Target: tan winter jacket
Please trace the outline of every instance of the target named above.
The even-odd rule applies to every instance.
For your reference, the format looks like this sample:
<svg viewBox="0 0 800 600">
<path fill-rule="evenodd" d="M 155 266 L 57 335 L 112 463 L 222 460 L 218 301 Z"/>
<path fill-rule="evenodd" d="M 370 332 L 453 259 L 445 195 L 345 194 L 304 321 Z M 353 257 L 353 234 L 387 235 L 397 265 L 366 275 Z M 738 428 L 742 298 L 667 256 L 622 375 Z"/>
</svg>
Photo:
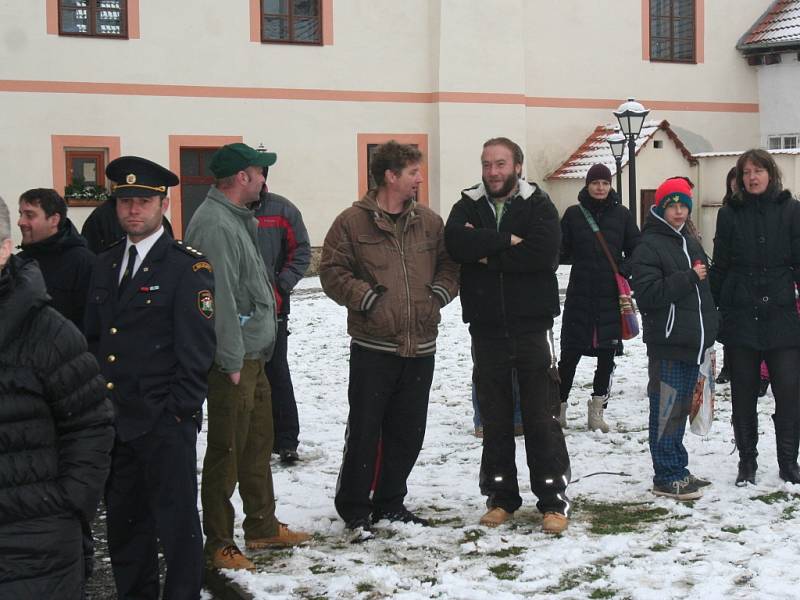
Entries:
<svg viewBox="0 0 800 600">
<path fill-rule="evenodd" d="M 458 266 L 450 258 L 445 248 L 442 220 L 434 211 L 410 201 L 402 215 L 406 222 L 398 238 L 394 222 L 379 209 L 372 191 L 338 216 L 331 227 L 324 242 L 320 271 L 321 286 L 331 299 L 348 308 L 348 331 L 354 343 L 369 349 L 409 357 L 435 354 L 440 309 L 458 294 Z"/>
</svg>

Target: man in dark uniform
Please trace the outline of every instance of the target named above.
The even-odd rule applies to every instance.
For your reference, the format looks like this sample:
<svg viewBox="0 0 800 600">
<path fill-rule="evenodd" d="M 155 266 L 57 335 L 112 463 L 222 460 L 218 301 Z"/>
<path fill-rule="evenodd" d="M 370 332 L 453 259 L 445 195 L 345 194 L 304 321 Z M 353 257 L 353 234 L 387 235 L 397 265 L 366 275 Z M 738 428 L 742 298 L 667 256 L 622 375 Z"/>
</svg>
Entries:
<svg viewBox="0 0 800 600">
<path fill-rule="evenodd" d="M 86 239 L 89 248 L 93 253 L 98 254 L 104 251 L 125 237 L 125 233 L 121 227 L 117 216 L 114 198 L 110 197 L 93 210 L 84 223 L 81 232 L 81 236 Z M 164 227 L 167 234 L 172 237 L 173 233 L 170 223 L 165 216 L 162 221 Z"/>
<path fill-rule="evenodd" d="M 127 237 L 99 256 L 92 277 L 85 323 L 87 338 L 105 377 L 117 414 L 117 432 L 106 496 L 109 549 L 119 598 L 159 599 L 158 541 L 163 548 L 167 568 L 163 598 L 197 600 L 201 589 L 203 568 L 202 537 L 197 507 L 196 440 L 207 390 L 207 375 L 215 355 L 214 311 L 212 266 L 202 255 L 165 234 L 161 219 L 168 207 L 167 188 L 178 184 L 178 177 L 161 166 L 139 157 L 120 157 L 109 164 L 105 173 L 112 182 L 117 215 Z"/>
</svg>

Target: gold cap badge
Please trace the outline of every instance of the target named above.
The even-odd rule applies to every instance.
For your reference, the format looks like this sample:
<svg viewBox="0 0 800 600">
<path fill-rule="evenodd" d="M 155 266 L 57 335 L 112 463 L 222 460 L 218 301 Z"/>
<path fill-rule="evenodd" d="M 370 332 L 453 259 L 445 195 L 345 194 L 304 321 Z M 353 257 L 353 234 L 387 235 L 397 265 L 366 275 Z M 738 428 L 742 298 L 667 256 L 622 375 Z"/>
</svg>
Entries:
<svg viewBox="0 0 800 600">
<path fill-rule="evenodd" d="M 135 174 L 131 173 L 126 176 L 126 183 L 130 185 L 131 184 L 135 184 L 137 179 Z"/>
</svg>

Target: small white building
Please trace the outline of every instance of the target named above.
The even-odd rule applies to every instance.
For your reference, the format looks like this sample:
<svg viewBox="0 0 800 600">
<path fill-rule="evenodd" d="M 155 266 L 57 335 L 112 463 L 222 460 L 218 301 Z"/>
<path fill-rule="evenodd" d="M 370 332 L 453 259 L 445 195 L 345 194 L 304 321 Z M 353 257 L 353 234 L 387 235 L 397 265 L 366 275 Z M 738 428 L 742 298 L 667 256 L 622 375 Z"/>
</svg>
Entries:
<svg viewBox="0 0 800 600">
<path fill-rule="evenodd" d="M 800 148 L 800 0 L 774 0 L 766 11 L 749 29 L 738 42 L 737 47 L 757 74 L 759 104 L 760 146 L 771 150 L 792 149 Z"/>
<path fill-rule="evenodd" d="M 637 191 L 637 222 L 641 225 L 654 200 L 655 190 L 665 178 L 676 176 L 689 177 L 693 182 L 696 178 L 696 159 L 666 120 L 651 120 L 645 122 L 636 143 L 635 164 Z M 546 187 L 560 212 L 576 202 L 578 193 L 585 186 L 585 177 L 590 167 L 597 163 L 606 164 L 614 177 L 611 185 L 619 192 L 616 175 L 617 165 L 608 144 L 608 137 L 619 132 L 619 125 L 600 125 L 594 130 L 579 148 L 546 179 Z M 630 208 L 629 179 L 629 154 L 626 146 L 620 165 L 621 185 L 623 203 Z"/>
</svg>

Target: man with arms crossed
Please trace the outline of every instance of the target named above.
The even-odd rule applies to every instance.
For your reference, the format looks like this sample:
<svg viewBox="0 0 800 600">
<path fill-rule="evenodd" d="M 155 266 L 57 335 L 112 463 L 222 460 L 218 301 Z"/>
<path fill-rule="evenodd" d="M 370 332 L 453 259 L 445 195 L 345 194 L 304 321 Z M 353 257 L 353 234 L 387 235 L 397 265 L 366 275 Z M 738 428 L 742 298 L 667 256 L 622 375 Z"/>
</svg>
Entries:
<svg viewBox="0 0 800 600">
<path fill-rule="evenodd" d="M 444 234 L 450 254 L 461 266 L 461 298 L 464 323 L 469 323 L 473 345 L 478 397 L 484 433 L 480 480 L 481 493 L 487 496 L 487 511 L 480 521 L 485 526 L 497 526 L 508 520 L 521 505 L 515 461 L 512 376 L 517 377 L 527 458 L 533 491 L 539 499 L 537 506 L 544 515 L 543 530 L 549 533 L 559 533 L 567 527 L 569 503 L 565 494 L 569 478 L 569 458 L 558 419 L 560 399 L 551 328 L 560 309 L 556 274 L 561 232 L 557 210 L 545 192 L 521 178 L 523 154 L 518 144 L 504 137 L 487 140 L 481 153 L 482 183 L 465 190 L 450 213 Z"/>
</svg>

